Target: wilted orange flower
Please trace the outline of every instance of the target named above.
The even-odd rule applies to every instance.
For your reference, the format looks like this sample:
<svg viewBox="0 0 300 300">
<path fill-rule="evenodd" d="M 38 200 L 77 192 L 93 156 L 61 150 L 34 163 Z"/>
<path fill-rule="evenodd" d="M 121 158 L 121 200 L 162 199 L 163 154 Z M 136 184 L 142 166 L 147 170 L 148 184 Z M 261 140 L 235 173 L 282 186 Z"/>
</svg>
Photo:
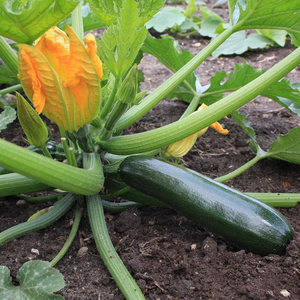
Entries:
<svg viewBox="0 0 300 300">
<path fill-rule="evenodd" d="M 198 137 L 202 136 L 208 129 L 210 127 L 222 134 L 226 134 L 229 132 L 227 129 L 223 129 L 223 128 L 219 122 L 214 122 L 214 123 L 207 127 L 184 139 L 178 141 L 162 148 L 162 156 L 168 158 L 177 158 L 182 157 L 188 153 L 195 143 Z M 198 109 L 197 111 L 199 111 L 206 108 L 207 106 L 208 105 L 202 104 Z"/>
<path fill-rule="evenodd" d="M 102 64 L 96 53 L 97 49 L 95 38 L 92 34 L 88 34 L 84 39 L 85 47 L 69 25 L 64 33 L 58 27 L 53 27 L 37 39 L 34 46 L 23 44 L 19 44 L 19 76 L 27 96 L 31 99 L 36 110 L 39 114 L 42 112 L 50 119 L 54 121 L 57 125 L 70 132 L 76 131 L 85 124 L 89 124 L 97 115 L 99 110 L 101 93 L 100 86 L 100 79 L 103 75 Z"/>
</svg>

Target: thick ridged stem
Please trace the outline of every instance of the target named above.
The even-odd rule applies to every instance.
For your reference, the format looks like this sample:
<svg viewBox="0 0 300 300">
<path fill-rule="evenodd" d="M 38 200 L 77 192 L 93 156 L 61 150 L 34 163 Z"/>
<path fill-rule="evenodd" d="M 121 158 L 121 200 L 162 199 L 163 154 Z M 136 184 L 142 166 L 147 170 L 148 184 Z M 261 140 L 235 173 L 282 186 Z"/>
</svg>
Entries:
<svg viewBox="0 0 300 300">
<path fill-rule="evenodd" d="M 179 70 L 175 73 L 148 96 L 137 106 L 134 106 L 123 115 L 117 123 L 115 128 L 118 132 L 128 127 L 141 118 L 155 106 L 175 88 L 208 57 L 210 56 L 212 52 L 218 48 L 231 34 L 238 30 L 238 29 L 241 24 L 236 25 L 228 28 L 222 33 L 217 37 L 211 41 L 211 43 L 202 50 L 193 58 Z"/>
<path fill-rule="evenodd" d="M 0 57 L 8 68 L 16 75 L 18 74 L 18 57 L 16 53 L 2 36 L 0 36 Z"/>
<path fill-rule="evenodd" d="M 247 103 L 260 94 L 287 74 L 300 64 L 300 46 L 280 62 L 264 73 L 260 76 L 230 95 L 209 106 L 204 110 L 197 112 L 175 122 L 162 127 L 145 132 L 130 135 L 115 137 L 107 141 L 101 141 L 100 144 L 103 150 L 107 151 L 113 154 L 125 155 L 129 154 L 140 153 L 163 147 L 185 138 L 206 127 Z"/>
<path fill-rule="evenodd" d="M 53 190 L 53 187 L 47 185 L 35 180 L 19 174 L 17 173 L 8 173 L 10 174 L 5 174 L 0 176 L 0 197 L 11 196 L 20 194 L 36 192 Z"/>
<path fill-rule="evenodd" d="M 106 226 L 104 213 L 101 199 L 99 194 L 94 195 L 86 197 L 87 202 L 88 214 L 94 238 L 99 252 L 101 257 L 113 278 L 127 300 L 146 300 L 142 293 L 140 289 L 121 260 L 112 243 Z"/>
<path fill-rule="evenodd" d="M 12 171 L 23 175 L 50 186 L 74 193 L 86 195 L 89 194 L 94 194 L 100 191 L 103 185 L 104 179 L 101 162 L 98 154 L 91 154 L 87 155 L 88 158 L 92 163 L 90 170 L 85 170 L 64 164 L 13 144 L 2 139 L 0 139 L 0 166 Z"/>
<path fill-rule="evenodd" d="M 270 206 L 275 207 L 281 207 L 286 208 L 291 207 L 295 207 L 300 200 L 300 194 L 298 193 L 244 193 L 267 204 Z"/>
</svg>

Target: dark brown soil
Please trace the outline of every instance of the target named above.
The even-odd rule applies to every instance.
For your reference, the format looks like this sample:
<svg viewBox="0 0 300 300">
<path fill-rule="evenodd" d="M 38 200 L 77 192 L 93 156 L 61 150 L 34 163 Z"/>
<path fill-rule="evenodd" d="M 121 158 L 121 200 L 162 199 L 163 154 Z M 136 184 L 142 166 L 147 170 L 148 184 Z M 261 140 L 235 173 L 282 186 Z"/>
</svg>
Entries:
<svg viewBox="0 0 300 300">
<path fill-rule="evenodd" d="M 186 299 L 190 300 L 209 299 L 223 300 L 300 299 L 300 206 L 280 210 L 290 222 L 295 231 L 295 238 L 288 247 L 285 256 L 269 255 L 264 257 L 245 252 L 206 232 L 197 225 L 170 209 L 151 207 L 139 209 L 130 209 L 118 214 L 107 214 L 107 224 L 113 242 L 119 254 L 144 293 L 147 299 Z M 124 299 L 102 262 L 96 248 L 86 214 L 80 226 L 80 232 L 67 254 L 56 266 L 65 277 L 66 287 L 59 293 L 69 300 L 93 300 Z M 230 132 L 226 137 L 210 130 L 198 140 L 195 146 L 183 160 L 185 165 L 212 178 L 226 174 L 250 160 L 254 156 L 249 147 L 249 138 L 230 118 L 220 121 Z M 31 259 L 40 259 L 50 261 L 58 253 L 69 233 L 73 212 L 70 212 L 52 226 L 17 239 L 1 247 L 0 264 L 9 267 L 14 278 L 22 264 Z M 226 184 L 244 192 L 299 193 L 300 183 L 300 166 L 277 160 L 269 159 L 261 161 L 244 173 Z M 291 129 L 300 125 L 300 119 L 272 101 L 259 97 L 239 110 L 247 115 L 257 134 L 257 139 L 261 147 L 266 150 L 279 134 L 285 134 Z M 271 48 L 261 51 L 253 51 L 237 57 L 210 58 L 196 70 L 203 85 L 209 83 L 209 78 L 217 71 L 232 71 L 235 62 L 247 61 L 250 65 L 267 69 L 283 58 L 293 50 L 293 46 L 288 44 L 283 48 Z M 177 100 L 166 99 L 129 130 L 139 132 L 164 125 L 178 119 L 187 105 Z M 17 204 L 17 198 L 7 198 L 0 201 L 0 231 L 24 221 L 42 207 L 49 206 L 49 202 L 43 205 Z M 172 73 L 150 56 L 145 55 L 142 65 L 146 80 L 142 87 L 151 92 Z M 21 139 L 23 135 L 20 125 L 16 122 L 1 134 L 1 137 L 25 146 Z M 195 54 L 210 41 L 197 37 L 179 40 L 181 45 Z M 300 70 L 296 69 L 287 76 L 293 82 L 300 81 Z M 81 257 L 76 254 L 83 245 L 89 248 L 87 254 Z M 30 252 L 32 248 L 39 250 L 39 256 Z"/>
</svg>

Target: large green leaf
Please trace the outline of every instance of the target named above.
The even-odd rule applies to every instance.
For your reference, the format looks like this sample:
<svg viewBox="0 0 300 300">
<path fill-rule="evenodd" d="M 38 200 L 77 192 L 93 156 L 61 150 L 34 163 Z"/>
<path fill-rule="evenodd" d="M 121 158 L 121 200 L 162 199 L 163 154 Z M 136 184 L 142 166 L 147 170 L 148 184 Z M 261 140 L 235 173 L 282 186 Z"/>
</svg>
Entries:
<svg viewBox="0 0 300 300">
<path fill-rule="evenodd" d="M 285 30 L 293 37 L 293 43 L 299 46 L 300 44 L 300 1 L 298 0 L 229 0 L 229 5 L 231 17 L 234 23 L 237 18 L 239 22 L 242 22 L 242 26 L 237 30 L 254 29 L 280 29 Z"/>
<path fill-rule="evenodd" d="M 160 39 L 156 39 L 150 35 L 148 35 L 142 47 L 142 51 L 143 51 L 156 57 L 157 59 L 174 73 L 184 66 L 187 62 L 193 58 L 193 56 L 190 52 L 185 50 L 179 46 L 178 42 L 173 38 L 168 35 L 162 35 Z M 167 96 L 171 98 L 176 97 L 182 100 L 189 101 L 193 98 L 193 94 L 187 87 L 186 83 L 188 83 L 195 91 L 196 87 L 196 79 L 195 73 L 191 73 L 185 80 L 185 81 L 176 87 L 176 89 Z"/>
<path fill-rule="evenodd" d="M 135 0 L 123 0 L 123 6 L 120 13 L 120 17 L 118 17 L 116 23 L 112 24 L 104 33 L 100 43 L 101 47 L 98 49 L 101 58 L 106 65 L 115 77 L 122 77 L 132 64 L 136 57 L 140 48 L 146 37 L 147 31 L 146 27 L 139 27 L 139 19 L 138 14 L 139 14 Z"/>
<path fill-rule="evenodd" d="M 122 0 L 113 0 L 115 1 L 109 0 L 88 0 L 89 3 L 92 10 L 105 22 L 107 26 L 110 26 L 117 18 L 120 14 L 120 13 L 122 6 Z"/>
<path fill-rule="evenodd" d="M 225 72 L 217 72 L 211 79 L 211 83 L 209 88 L 204 92 L 203 97 L 206 93 L 208 97 L 204 99 L 204 102 L 209 105 L 221 99 L 226 92 L 232 92 L 236 90 L 250 82 L 265 72 L 261 69 L 256 69 L 249 65 L 245 61 L 241 64 L 235 64 L 233 72 L 229 74 L 227 80 L 224 81 L 227 75 Z M 300 116 L 300 84 L 291 84 L 288 79 L 283 79 L 270 87 L 261 93 L 261 95 L 270 98 L 274 100 L 294 113 Z"/>
<path fill-rule="evenodd" d="M 108 27 L 120 16 L 122 7 L 124 1 L 120 0 L 88 0 L 89 3 L 92 10 L 105 22 Z M 137 5 L 139 13 L 138 12 L 139 18 L 139 26 L 143 25 L 146 22 L 156 13 L 158 12 L 165 2 L 165 0 L 137 0 Z"/>
<path fill-rule="evenodd" d="M 137 1 L 138 3 L 139 14 L 140 20 L 141 18 L 140 24 L 144 24 L 154 16 L 160 9 L 164 4 L 166 0 L 139 0 Z"/>
<path fill-rule="evenodd" d="M 267 157 L 270 157 L 286 161 L 292 163 L 296 164 L 300 164 L 300 127 L 299 127 L 292 129 L 288 134 L 284 135 L 280 135 L 278 139 L 274 142 L 272 144 L 268 152 Z"/>
<path fill-rule="evenodd" d="M 158 32 L 163 32 L 166 30 L 171 28 L 176 25 L 180 26 L 184 23 L 187 18 L 185 16 L 178 8 L 174 7 L 165 7 L 160 11 L 149 21 L 145 24 L 148 29 L 153 28 Z"/>
<path fill-rule="evenodd" d="M 212 53 L 212 56 L 216 57 L 222 55 L 228 55 L 237 54 L 239 55 L 245 52 L 249 49 L 261 49 L 273 44 L 273 41 L 267 37 L 262 35 L 263 34 L 253 33 L 248 35 L 247 36 L 245 31 L 240 31 L 233 34 L 220 46 Z"/>
<path fill-rule="evenodd" d="M 289 80 L 287 79 L 282 79 L 282 80 L 273 85 L 273 86 L 262 93 L 262 95 L 270 98 L 274 100 L 300 117 L 300 91 L 297 87 L 299 86 L 299 83 L 297 83 L 291 84 Z"/>
<path fill-rule="evenodd" d="M 31 43 L 43 33 L 50 28 L 63 20 L 73 11 L 80 1 L 81 0 L 32 0 L 28 1 L 10 0 L 0 0 L 0 35 L 18 42 L 21 43 Z"/>
<path fill-rule="evenodd" d="M 63 288 L 65 284 L 63 277 L 58 270 L 50 268 L 50 263 L 43 261 L 36 260 L 27 262 L 21 267 L 17 275 L 18 280 L 20 285 L 15 287 L 12 283 L 12 279 L 10 276 L 10 272 L 8 268 L 0 265 L 0 291 L 1 299 L 9 299 L 32 300 L 60 300 L 64 299 L 62 296 L 53 294 L 55 292 Z"/>
</svg>

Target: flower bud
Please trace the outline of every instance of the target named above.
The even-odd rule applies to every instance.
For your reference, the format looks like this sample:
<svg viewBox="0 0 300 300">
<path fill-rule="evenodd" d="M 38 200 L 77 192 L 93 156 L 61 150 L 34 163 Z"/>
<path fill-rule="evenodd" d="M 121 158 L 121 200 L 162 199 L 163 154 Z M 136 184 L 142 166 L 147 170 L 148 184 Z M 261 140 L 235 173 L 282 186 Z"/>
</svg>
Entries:
<svg viewBox="0 0 300 300">
<path fill-rule="evenodd" d="M 17 93 L 17 108 L 18 118 L 21 125 L 25 133 L 30 144 L 35 146 L 41 148 L 45 147 L 49 139 L 48 136 L 48 131 L 46 126 L 38 114 L 30 104 L 25 100 L 23 96 Z"/>
<path fill-rule="evenodd" d="M 116 97 L 120 102 L 128 104 L 128 105 L 134 102 L 136 98 L 136 96 L 138 85 L 138 69 L 136 63 L 130 70 L 123 81 L 117 92 Z"/>
</svg>

